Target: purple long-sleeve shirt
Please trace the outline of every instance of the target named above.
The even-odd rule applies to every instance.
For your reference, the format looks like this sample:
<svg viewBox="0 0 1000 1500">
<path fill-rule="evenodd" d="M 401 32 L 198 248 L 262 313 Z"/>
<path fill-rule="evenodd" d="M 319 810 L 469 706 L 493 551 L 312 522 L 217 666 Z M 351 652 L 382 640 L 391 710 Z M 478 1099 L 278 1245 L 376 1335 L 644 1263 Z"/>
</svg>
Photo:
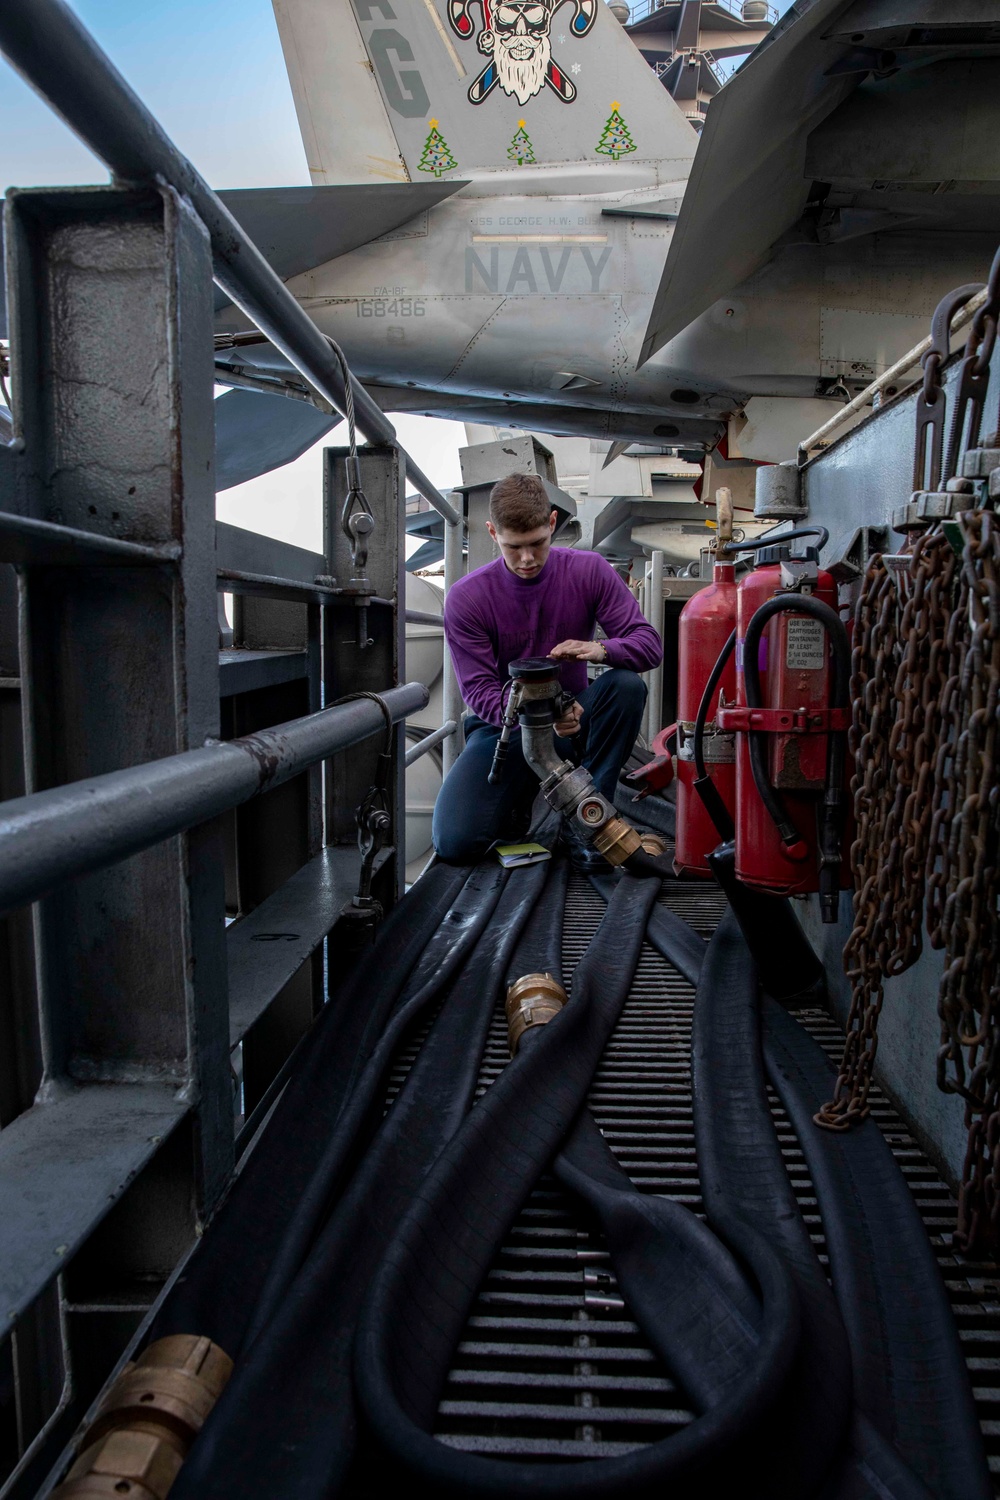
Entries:
<svg viewBox="0 0 1000 1500">
<path fill-rule="evenodd" d="M 644 672 L 659 664 L 663 656 L 661 638 L 643 616 L 629 588 L 603 557 L 593 552 L 552 547 L 539 576 L 525 581 L 509 570 L 501 557 L 457 581 L 448 592 L 444 614 L 444 629 L 465 703 L 482 719 L 498 727 L 502 721 L 502 692 L 510 660 L 547 654 L 564 640 L 593 640 L 596 623 L 604 630 L 608 665 Z M 560 676 L 566 690 L 578 695 L 587 687 L 587 662 L 562 661 Z"/>
</svg>

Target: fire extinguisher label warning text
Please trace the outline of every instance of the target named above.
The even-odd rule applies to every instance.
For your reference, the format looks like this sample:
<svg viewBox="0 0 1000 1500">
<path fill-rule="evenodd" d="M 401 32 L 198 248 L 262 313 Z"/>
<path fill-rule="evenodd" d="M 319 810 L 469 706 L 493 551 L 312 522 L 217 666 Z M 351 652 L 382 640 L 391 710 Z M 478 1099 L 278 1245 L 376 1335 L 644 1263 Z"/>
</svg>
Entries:
<svg viewBox="0 0 1000 1500">
<path fill-rule="evenodd" d="M 790 670 L 811 671 L 822 670 L 826 660 L 826 640 L 823 625 L 817 620 L 791 617 L 787 622 L 786 651 L 786 667 Z"/>
</svg>

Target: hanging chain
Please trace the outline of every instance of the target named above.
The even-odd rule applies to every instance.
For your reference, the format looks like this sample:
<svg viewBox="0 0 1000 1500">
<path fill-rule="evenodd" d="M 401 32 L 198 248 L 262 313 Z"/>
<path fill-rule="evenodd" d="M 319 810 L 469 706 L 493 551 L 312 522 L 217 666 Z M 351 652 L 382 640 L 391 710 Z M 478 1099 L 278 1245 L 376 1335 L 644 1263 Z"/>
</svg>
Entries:
<svg viewBox="0 0 1000 1500">
<path fill-rule="evenodd" d="M 856 832 L 849 857 L 855 879 L 854 926 L 844 954 L 845 970 L 853 992 L 844 1051 L 833 1099 L 816 1114 L 816 1122 L 830 1129 L 844 1129 L 867 1113 L 867 1097 L 877 1045 L 877 1022 L 883 999 L 883 980 L 896 939 L 882 919 L 884 912 L 891 918 L 901 907 L 892 899 L 900 867 L 885 855 L 899 847 L 895 837 L 900 799 L 893 789 L 888 746 L 899 706 L 890 689 L 898 669 L 899 654 L 897 582 L 878 555 L 869 564 L 855 613 L 851 689 L 853 710 L 849 741 L 855 768 L 851 784 L 855 812 Z"/>
<path fill-rule="evenodd" d="M 856 827 L 850 858 L 855 875 L 854 925 L 843 956 L 852 996 L 845 1047 L 833 1098 L 818 1113 L 815 1120 L 826 1128 L 844 1130 L 867 1114 L 885 980 L 906 971 L 920 955 L 926 857 L 931 826 L 930 783 L 933 766 L 928 738 L 936 718 L 937 662 L 930 626 L 940 590 L 940 561 L 954 556 L 940 532 L 921 537 L 906 569 L 890 569 L 879 555 L 869 565 L 856 612 L 852 669 L 852 725 L 849 741 L 856 767 L 852 780 Z"/>
<path fill-rule="evenodd" d="M 952 667 L 945 725 L 939 752 L 928 926 L 933 945 L 944 949 L 945 957 L 939 1000 L 942 1042 L 938 1063 L 938 1085 L 965 1098 L 968 1141 L 959 1198 L 957 1242 L 964 1250 L 984 1241 L 995 1248 L 1000 1234 L 1000 840 L 1000 788 L 998 784 L 998 713 L 1000 709 L 1000 531 L 995 514 L 977 510 L 959 518 L 964 541 L 960 587 L 949 634 Z"/>
</svg>

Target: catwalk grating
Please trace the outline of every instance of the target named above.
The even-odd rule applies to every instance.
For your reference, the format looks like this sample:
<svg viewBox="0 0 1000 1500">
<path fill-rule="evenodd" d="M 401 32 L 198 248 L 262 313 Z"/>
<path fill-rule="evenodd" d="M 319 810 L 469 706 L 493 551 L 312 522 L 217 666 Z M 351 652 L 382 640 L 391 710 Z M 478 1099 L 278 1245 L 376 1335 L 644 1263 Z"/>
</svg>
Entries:
<svg viewBox="0 0 1000 1500">
<path fill-rule="evenodd" d="M 693 1409 L 645 1341 L 619 1294 L 603 1239 L 577 1200 L 545 1176 L 525 1205 L 490 1270 L 465 1328 L 438 1411 L 435 1432 L 440 1440 L 461 1449 L 498 1456 L 548 1458 L 611 1457 L 659 1440 L 691 1421 Z M 661 1194 L 702 1212 L 693 1129 L 689 1052 L 694 988 L 647 944 L 643 948 L 630 996 L 590 1089 L 590 1108 L 619 1161 L 640 1191 Z M 966 1354 L 996 1489 L 1000 1495 L 1000 1268 L 964 1259 L 951 1249 L 955 1201 L 888 1100 L 876 1088 L 871 1109 L 910 1186 L 942 1268 Z M 587 882 L 574 874 L 567 897 L 563 945 L 564 977 L 571 994 L 573 973 L 606 909 Z M 821 1260 L 827 1259 L 813 1189 L 798 1141 L 776 1096 L 768 1093 L 789 1177 Z M 725 897 L 712 885 L 667 881 L 660 902 L 707 936 L 725 909 Z M 479 1084 L 481 1095 L 508 1062 L 505 1020 L 498 1006 L 484 1055 Z M 807 1009 L 796 1016 L 835 1061 L 839 1059 L 843 1035 L 825 1011 Z M 422 1037 L 398 1057 L 389 1092 L 394 1097 Z"/>
</svg>

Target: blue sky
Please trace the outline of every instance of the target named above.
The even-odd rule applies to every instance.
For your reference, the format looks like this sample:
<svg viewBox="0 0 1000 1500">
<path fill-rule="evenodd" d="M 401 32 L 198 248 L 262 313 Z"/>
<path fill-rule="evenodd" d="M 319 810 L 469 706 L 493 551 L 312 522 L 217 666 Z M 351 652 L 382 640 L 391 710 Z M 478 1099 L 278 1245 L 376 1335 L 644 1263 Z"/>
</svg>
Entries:
<svg viewBox="0 0 1000 1500">
<path fill-rule="evenodd" d="M 308 175 L 270 0 L 74 0 L 69 2 L 111 59 L 179 146 L 214 187 L 244 187 L 308 183 Z M 106 179 L 106 170 L 5 63 L 0 63 L 0 187 L 94 182 Z"/>
</svg>

